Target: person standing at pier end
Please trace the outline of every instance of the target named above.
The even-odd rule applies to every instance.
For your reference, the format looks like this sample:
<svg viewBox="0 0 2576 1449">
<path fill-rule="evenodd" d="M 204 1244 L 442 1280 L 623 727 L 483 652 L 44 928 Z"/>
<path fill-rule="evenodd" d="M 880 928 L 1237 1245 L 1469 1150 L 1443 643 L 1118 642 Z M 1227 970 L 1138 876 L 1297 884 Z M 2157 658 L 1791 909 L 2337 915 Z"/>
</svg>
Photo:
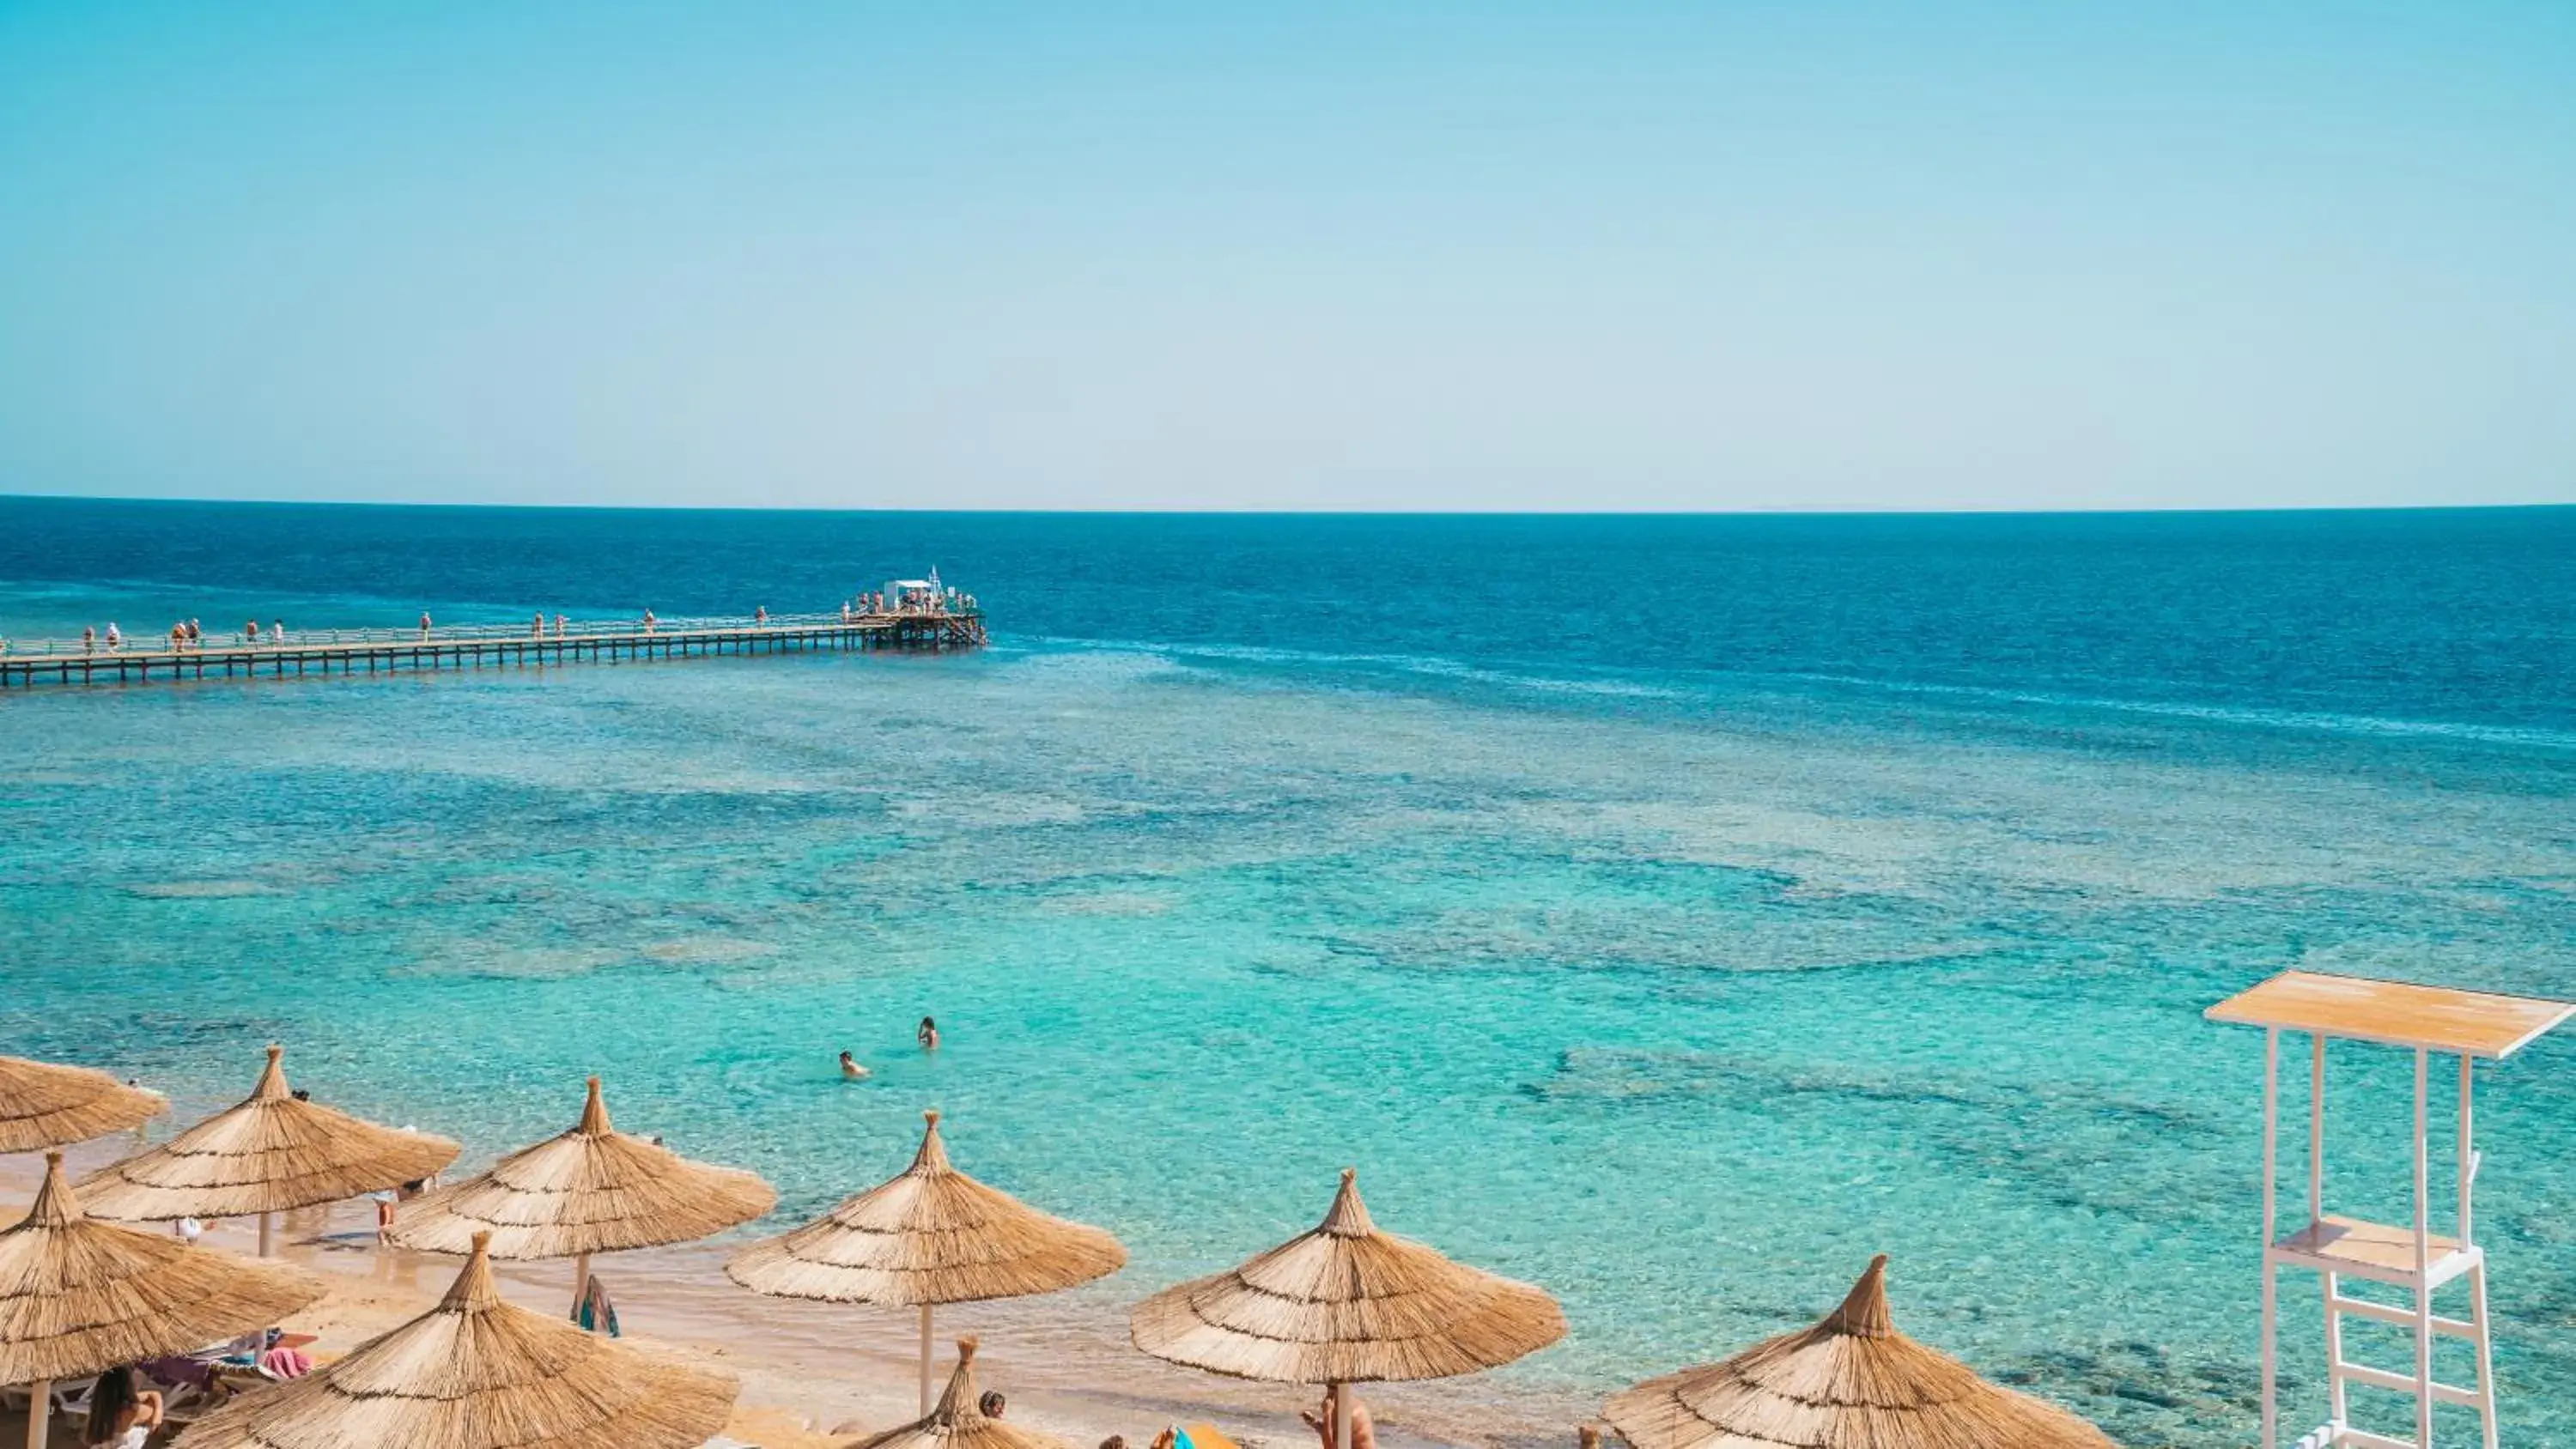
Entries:
<svg viewBox="0 0 2576 1449">
<path fill-rule="evenodd" d="M 419 624 L 421 638 L 425 642 L 430 639 L 432 631 L 432 618 L 430 613 L 424 610 L 420 617 Z"/>
</svg>

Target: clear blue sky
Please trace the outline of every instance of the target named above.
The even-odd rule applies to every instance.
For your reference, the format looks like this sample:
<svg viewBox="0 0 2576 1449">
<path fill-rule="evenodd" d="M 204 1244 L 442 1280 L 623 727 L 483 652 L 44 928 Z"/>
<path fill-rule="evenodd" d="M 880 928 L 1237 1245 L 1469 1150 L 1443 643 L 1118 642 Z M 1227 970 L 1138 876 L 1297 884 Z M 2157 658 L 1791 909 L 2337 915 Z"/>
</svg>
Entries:
<svg viewBox="0 0 2576 1449">
<path fill-rule="evenodd" d="M 1827 508 L 2201 506 L 2576 501 L 2576 4 L 1833 3 L 1217 5 L 94 4 L 0 0 L 0 492 L 532 502 L 995 507 Z"/>
</svg>

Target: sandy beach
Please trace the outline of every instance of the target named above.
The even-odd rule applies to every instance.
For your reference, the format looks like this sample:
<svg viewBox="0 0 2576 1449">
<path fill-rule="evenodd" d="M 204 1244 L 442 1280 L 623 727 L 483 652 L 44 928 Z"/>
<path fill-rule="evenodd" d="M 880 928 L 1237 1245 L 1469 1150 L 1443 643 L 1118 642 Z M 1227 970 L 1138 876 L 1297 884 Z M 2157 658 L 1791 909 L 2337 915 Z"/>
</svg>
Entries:
<svg viewBox="0 0 2576 1449">
<path fill-rule="evenodd" d="M 742 1388 L 727 1434 L 761 1449 L 824 1449 L 916 1419 L 914 1325 L 909 1313 L 764 1298 L 734 1287 L 719 1271 L 729 1242 L 602 1257 L 595 1270 L 614 1294 L 626 1340 L 734 1375 Z M 978 1386 L 1006 1393 L 1010 1418 L 1084 1447 L 1118 1434 L 1141 1446 L 1168 1422 L 1211 1421 L 1250 1449 L 1297 1449 L 1315 1440 L 1295 1416 L 1314 1396 L 1310 1390 L 1229 1380 L 1172 1367 L 1137 1353 L 1124 1342 L 1124 1305 L 1153 1285 L 1112 1280 L 1039 1309 L 1013 1304 L 972 1305 L 942 1312 L 941 1382 L 953 1360 L 948 1341 L 967 1333 L 980 1338 Z M 316 1357 L 335 1358 L 430 1308 L 461 1260 L 376 1246 L 371 1206 L 361 1200 L 279 1216 L 278 1256 L 328 1276 L 332 1291 L 285 1327 L 317 1336 Z M 1545 1407 L 1470 1382 L 1390 1386 L 1368 1397 L 1386 1445 L 1533 1445 L 1572 1437 L 1574 1420 L 1550 1424 Z M 497 1263 L 505 1294 L 524 1306 L 559 1312 L 570 1291 L 568 1262 Z M 40 1180 L 31 1157 L 6 1165 L 7 1220 L 19 1216 Z M 209 1224 L 203 1243 L 248 1255 L 257 1247 L 254 1220 Z M 66 1164 L 78 1175 L 116 1159 L 134 1146 L 122 1139 L 72 1150 Z"/>
</svg>

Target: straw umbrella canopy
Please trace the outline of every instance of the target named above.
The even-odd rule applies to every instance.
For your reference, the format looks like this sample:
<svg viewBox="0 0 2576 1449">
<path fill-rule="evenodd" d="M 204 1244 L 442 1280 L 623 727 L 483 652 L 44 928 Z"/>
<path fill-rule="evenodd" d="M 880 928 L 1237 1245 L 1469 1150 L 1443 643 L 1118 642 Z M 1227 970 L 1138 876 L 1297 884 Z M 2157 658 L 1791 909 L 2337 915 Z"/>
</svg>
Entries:
<svg viewBox="0 0 2576 1449">
<path fill-rule="evenodd" d="M 1727 1360 L 1644 1382 L 1608 1400 L 1604 1418 L 1636 1449 L 1957 1449 L 2113 1449 L 2107 1436 L 2066 1410 L 1986 1381 L 1962 1364 L 1894 1329 L 1884 1286 L 1885 1254 L 1875 1258 L 1839 1308 L 1811 1328 L 1775 1337 Z"/>
<path fill-rule="evenodd" d="M 603 1100 L 599 1077 L 588 1078 L 586 1106 L 575 1128 L 500 1160 L 483 1175 L 439 1190 L 407 1206 L 391 1235 L 400 1246 L 445 1253 L 469 1253 L 478 1234 L 488 1233 L 490 1257 L 521 1260 L 575 1257 L 575 1306 L 588 1286 L 590 1255 L 696 1240 L 760 1216 L 775 1204 L 775 1191 L 752 1173 L 691 1162 L 648 1140 L 615 1131 Z"/>
<path fill-rule="evenodd" d="M 1125 1250 L 1109 1233 L 1043 1213 L 953 1168 L 938 1132 L 939 1113 L 932 1111 L 914 1161 L 901 1175 L 840 1203 L 831 1213 L 789 1233 L 754 1244 L 729 1260 L 724 1269 L 739 1285 L 772 1296 L 920 1308 L 920 1409 L 931 1410 L 933 1307 L 941 1305 L 1060 1291 L 1114 1272 L 1126 1262 Z"/>
<path fill-rule="evenodd" d="M 128 1085 L 101 1071 L 0 1055 L 0 1154 L 36 1151 L 66 1145 L 133 1128 L 167 1110 L 168 1102 L 159 1094 Z"/>
<path fill-rule="evenodd" d="M 179 1437 L 183 1449 L 647 1449 L 694 1449 L 723 1426 L 738 1389 L 731 1378 L 672 1363 L 502 1300 L 495 1286 L 488 1256 L 480 1241 L 439 1305 L 313 1374 L 235 1400 L 209 1414 Z"/>
<path fill-rule="evenodd" d="M 978 1341 L 970 1336 L 957 1341 L 958 1363 L 934 1410 L 920 1420 L 844 1445 L 841 1449 L 1067 1449 L 1062 1441 L 985 1415 L 980 1408 L 973 1367 Z"/>
<path fill-rule="evenodd" d="M 325 1290 L 322 1281 L 299 1270 L 184 1244 L 174 1238 L 92 1218 L 83 1212 L 63 1170 L 61 1152 L 50 1151 L 43 1183 L 25 1219 L 0 1234 L 0 1383 L 32 1385 L 28 1443 L 42 1449 L 51 1383 L 162 1356 L 190 1352 L 216 1341 L 269 1325 L 317 1300 Z"/>
<path fill-rule="evenodd" d="M 291 1095 L 282 1067 L 282 1047 L 271 1045 L 256 1090 L 243 1102 L 182 1132 L 168 1143 L 108 1166 L 80 1184 L 93 1215 L 131 1221 L 259 1215 L 261 1255 L 270 1251 L 270 1214 L 344 1199 L 423 1178 L 452 1162 L 460 1145 L 442 1137 L 379 1126 Z"/>
<path fill-rule="evenodd" d="M 1175 1286 L 1142 1302 L 1131 1312 L 1131 1338 L 1138 1349 L 1159 1358 L 1238 1378 L 1333 1386 L 1339 1444 L 1350 1444 L 1351 1383 L 1446 1378 L 1499 1366 L 1554 1343 L 1567 1331 L 1563 1314 L 1552 1297 L 1535 1287 L 1460 1265 L 1428 1247 L 1378 1230 L 1357 1190 L 1354 1170 L 1345 1169 L 1332 1208 L 1317 1227 L 1229 1271 Z"/>
</svg>

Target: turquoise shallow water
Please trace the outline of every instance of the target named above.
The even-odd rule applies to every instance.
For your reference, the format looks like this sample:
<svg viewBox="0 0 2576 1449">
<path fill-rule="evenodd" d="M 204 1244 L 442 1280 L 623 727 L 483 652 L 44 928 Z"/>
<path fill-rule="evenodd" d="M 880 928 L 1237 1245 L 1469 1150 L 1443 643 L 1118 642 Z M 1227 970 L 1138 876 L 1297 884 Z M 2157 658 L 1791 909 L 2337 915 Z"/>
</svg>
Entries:
<svg viewBox="0 0 2576 1449">
<path fill-rule="evenodd" d="M 1935 523 L 1915 535 L 1578 520 L 1549 535 L 1463 523 L 1086 520 L 843 519 L 779 537 L 762 518 L 698 522 L 714 560 L 768 548 L 780 574 L 864 582 L 933 561 L 995 609 L 1002 645 L 976 657 L 798 659 L 28 693 L 0 700 L 5 1049 L 102 1062 L 206 1104 L 238 1096 L 268 1039 L 326 1099 L 464 1136 L 473 1158 L 561 1129 L 581 1074 L 605 1071 L 620 1119 L 772 1178 L 791 1221 L 898 1163 L 926 1105 L 948 1111 L 959 1158 L 1031 1199 L 1116 1229 L 1135 1253 L 1112 1301 L 1230 1262 L 1313 1219 L 1352 1162 L 1382 1223 L 1556 1291 L 1575 1326 L 1568 1342 L 1496 1376 L 1496 1394 L 1565 1406 L 1813 1318 L 1877 1250 L 1893 1254 L 1899 1321 L 1923 1338 L 2080 1408 L 2126 1443 L 2243 1444 L 2252 1431 L 2259 1036 L 2202 1023 L 2209 1002 L 2287 965 L 2576 994 L 2576 708 L 2570 707 L 2566 513 L 2222 528 Z M 243 613 L 354 623 L 554 607 L 522 575 L 551 562 L 578 604 L 646 597 L 665 613 L 723 605 L 733 586 L 681 564 L 652 519 L 466 512 L 425 552 L 405 514 L 2 504 L 0 630 Z M 2509 1443 L 2576 1445 L 2576 1037 L 2491 1072 L 2480 1107 Z M 2354 1047 L 2337 1054 L 2336 1195 L 2355 1210 L 2401 1214 L 2407 1062 Z M 2312 1423 L 2313 1315 L 2294 1288 L 2289 1351 Z M 907 1046 L 926 1011 L 949 1035 L 933 1060 Z M 878 1070 L 860 1088 L 833 1079 L 844 1046 Z M 1773 613 L 1737 611 L 1753 573 Z"/>
</svg>

